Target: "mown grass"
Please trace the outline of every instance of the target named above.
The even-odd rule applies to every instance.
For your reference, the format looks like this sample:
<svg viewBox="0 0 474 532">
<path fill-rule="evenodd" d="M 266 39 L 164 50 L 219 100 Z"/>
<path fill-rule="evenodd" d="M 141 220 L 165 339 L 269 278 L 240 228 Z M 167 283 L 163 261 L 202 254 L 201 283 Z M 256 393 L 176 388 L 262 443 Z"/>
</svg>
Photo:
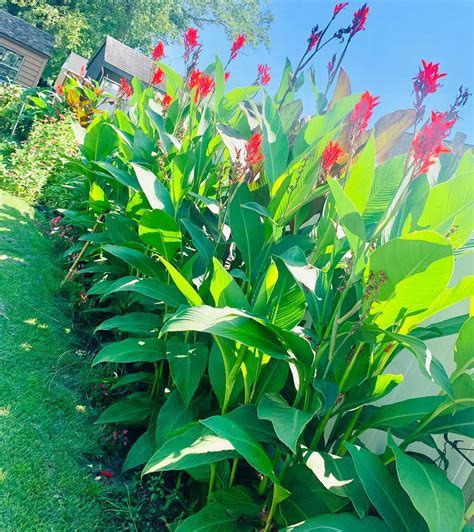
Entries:
<svg viewBox="0 0 474 532">
<path fill-rule="evenodd" d="M 93 424 L 96 416 L 80 396 L 80 372 L 84 364 L 74 341 L 68 304 L 58 296 L 60 280 L 64 274 L 54 253 L 54 244 L 46 235 L 42 220 L 23 202 L 0 191 L 0 530 L 104 530 L 103 480 L 96 480 L 97 467 L 94 457 L 99 451 L 97 429 Z"/>
</svg>

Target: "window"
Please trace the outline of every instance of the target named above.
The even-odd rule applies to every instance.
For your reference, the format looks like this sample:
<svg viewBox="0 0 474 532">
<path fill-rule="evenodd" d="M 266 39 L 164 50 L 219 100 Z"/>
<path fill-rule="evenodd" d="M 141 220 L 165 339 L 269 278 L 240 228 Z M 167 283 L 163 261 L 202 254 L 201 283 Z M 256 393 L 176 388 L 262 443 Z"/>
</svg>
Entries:
<svg viewBox="0 0 474 532">
<path fill-rule="evenodd" d="M 16 78 L 24 56 L 22 56 L 0 45 L 0 80 L 9 80 L 14 81 Z"/>
</svg>

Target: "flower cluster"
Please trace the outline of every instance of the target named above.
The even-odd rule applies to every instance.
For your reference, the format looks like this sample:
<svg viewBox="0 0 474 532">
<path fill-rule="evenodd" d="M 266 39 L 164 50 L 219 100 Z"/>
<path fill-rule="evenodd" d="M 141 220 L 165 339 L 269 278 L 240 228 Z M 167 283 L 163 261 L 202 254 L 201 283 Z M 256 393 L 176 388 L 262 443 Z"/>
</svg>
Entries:
<svg viewBox="0 0 474 532">
<path fill-rule="evenodd" d="M 246 153 L 246 162 L 250 165 L 255 165 L 264 159 L 264 156 L 261 150 L 262 143 L 263 141 L 263 137 L 261 133 L 256 133 L 252 135 L 249 141 L 247 141 L 245 145 Z"/>
<path fill-rule="evenodd" d="M 131 97 L 133 93 L 133 89 L 132 88 L 125 78 L 121 78 L 121 85 L 118 92 L 119 96 L 122 95 L 126 96 L 127 98 Z"/>
<path fill-rule="evenodd" d="M 343 153 L 343 149 L 338 143 L 331 140 L 325 148 L 322 155 L 322 168 L 325 173 L 330 173 L 332 168 L 339 158 Z"/>
<path fill-rule="evenodd" d="M 55 87 L 56 93 L 60 96 L 64 95 L 64 86 L 60 84 L 56 84 Z"/>
<path fill-rule="evenodd" d="M 443 145 L 443 141 L 448 135 L 456 120 L 454 119 L 448 119 L 448 113 L 444 113 L 432 112 L 431 118 L 416 135 L 412 141 L 414 162 L 414 177 L 427 172 L 430 166 L 434 164 L 436 159 L 441 153 L 451 151 Z"/>
<path fill-rule="evenodd" d="M 172 103 L 173 99 L 170 95 L 166 94 L 165 95 L 162 99 L 161 102 L 164 109 L 167 109 L 171 103 Z"/>
<path fill-rule="evenodd" d="M 317 24 L 316 26 L 312 28 L 311 33 L 308 39 L 308 50 L 312 50 L 317 44 L 321 38 L 322 32 L 318 31 L 319 30 L 319 26 Z"/>
<path fill-rule="evenodd" d="M 195 53 L 198 48 L 199 50 L 200 44 L 198 41 L 198 30 L 195 28 L 189 27 L 184 36 L 184 48 L 185 46 L 184 59 L 186 63 L 189 59 L 191 53 Z"/>
<path fill-rule="evenodd" d="M 195 88 L 194 101 L 197 105 L 198 101 L 211 93 L 215 87 L 215 83 L 212 77 L 208 75 L 197 69 L 193 68 L 191 71 L 188 82 L 188 87 L 191 92 Z"/>
<path fill-rule="evenodd" d="M 413 82 L 415 94 L 415 101 L 414 105 L 416 110 L 417 121 L 423 118 L 425 110 L 423 103 L 424 98 L 429 94 L 435 93 L 437 89 L 441 86 L 438 82 L 440 78 L 447 75 L 439 72 L 439 64 L 429 63 L 422 59 L 422 68 L 420 67 L 417 76 L 413 78 Z"/>
<path fill-rule="evenodd" d="M 152 80 L 152 84 L 158 86 L 161 84 L 164 78 L 165 73 L 164 72 L 160 67 L 157 67 L 153 76 Z"/>
<path fill-rule="evenodd" d="M 360 9 L 355 12 L 353 17 L 351 31 L 351 36 L 354 36 L 358 32 L 365 29 L 365 25 L 367 17 L 369 11 L 369 7 L 365 3 Z"/>
<path fill-rule="evenodd" d="M 247 40 L 245 36 L 239 33 L 237 37 L 233 42 L 231 47 L 231 51 L 230 60 L 232 60 L 236 58 L 238 54 L 238 51 L 243 47 Z"/>
<path fill-rule="evenodd" d="M 338 13 L 348 6 L 349 3 L 347 2 L 343 2 L 345 3 L 339 3 L 334 6 L 333 17 L 336 17 Z"/>
<path fill-rule="evenodd" d="M 259 84 L 263 86 L 268 85 L 271 79 L 270 72 L 270 67 L 266 64 L 259 64 L 258 67 L 258 75 L 257 79 L 256 84 Z"/>
<path fill-rule="evenodd" d="M 355 106 L 351 116 L 352 130 L 352 138 L 355 139 L 363 132 L 367 129 L 368 123 L 373 113 L 375 106 L 379 104 L 379 97 L 374 97 L 367 91 L 362 94 L 360 101 Z"/>
<path fill-rule="evenodd" d="M 160 40 L 155 47 L 152 52 L 152 57 L 154 61 L 160 61 L 164 56 L 164 43 Z"/>
</svg>

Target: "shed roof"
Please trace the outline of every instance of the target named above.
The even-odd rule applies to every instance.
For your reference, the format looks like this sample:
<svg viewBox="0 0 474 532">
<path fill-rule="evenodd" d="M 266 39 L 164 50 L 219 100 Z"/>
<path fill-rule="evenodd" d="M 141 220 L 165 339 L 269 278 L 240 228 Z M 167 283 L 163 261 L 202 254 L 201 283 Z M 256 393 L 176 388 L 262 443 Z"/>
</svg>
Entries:
<svg viewBox="0 0 474 532">
<path fill-rule="evenodd" d="M 48 57 L 52 56 L 54 45 L 54 36 L 38 28 L 22 19 L 12 15 L 4 10 L 0 9 L 0 35 L 10 39 Z"/>
<path fill-rule="evenodd" d="M 62 66 L 62 68 L 71 72 L 78 74 L 83 66 L 86 67 L 88 60 L 85 58 L 74 52 L 71 52 L 66 60 Z"/>
<path fill-rule="evenodd" d="M 136 76 L 145 83 L 149 83 L 150 79 L 150 73 L 153 67 L 153 62 L 151 58 L 136 50 L 124 44 L 110 36 L 106 36 L 104 43 L 96 52 L 89 62 L 89 65 L 105 46 L 104 63 L 105 66 L 119 71 L 119 73 L 128 74 L 130 78 Z"/>
</svg>

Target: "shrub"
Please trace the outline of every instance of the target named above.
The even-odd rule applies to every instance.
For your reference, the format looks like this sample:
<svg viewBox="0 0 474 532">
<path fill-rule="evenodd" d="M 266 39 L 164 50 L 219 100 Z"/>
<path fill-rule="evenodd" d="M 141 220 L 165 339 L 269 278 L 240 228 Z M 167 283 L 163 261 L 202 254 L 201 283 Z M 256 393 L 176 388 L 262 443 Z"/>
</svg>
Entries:
<svg viewBox="0 0 474 532">
<path fill-rule="evenodd" d="M 195 29 L 185 36 L 185 78 L 158 62 L 155 78 L 166 78 L 167 95 L 163 97 L 134 80 L 133 89 L 124 83 L 122 97 L 129 100 L 130 110 L 96 118 L 84 134 L 78 170 L 88 189 L 85 209 L 64 211 L 67 221 L 85 232 L 70 252 L 79 253 L 81 269 L 70 273 L 87 283 L 89 309 L 106 318 L 96 329 L 108 340 L 92 363 L 110 366 L 109 404 L 97 422 L 142 430 L 126 457 L 124 471 L 140 467 L 145 475 L 173 472 L 176 479 L 184 479 L 197 512 L 178 525 L 177 532 L 202 529 L 257 530 L 275 527 L 309 531 L 323 526 L 341 530 L 459 530 L 464 520 L 463 493 L 425 453 L 427 446 L 444 455 L 432 435 L 449 432 L 472 437 L 472 361 L 470 341 L 474 319 L 464 315 L 440 322 L 436 313 L 474 294 L 471 277 L 450 286 L 454 263 L 470 247 L 473 161 L 470 151 L 459 161 L 450 153 L 438 169 L 433 166 L 464 102 L 458 99 L 447 114 L 434 113 L 416 134 L 410 154 L 388 156 L 403 132 L 422 123 L 425 91 L 417 92 L 416 108 L 384 115 L 371 131 L 367 129 L 377 99 L 368 93 L 351 95 L 347 76 L 333 60 L 326 92 L 314 87 L 318 113 L 302 121 L 302 104 L 295 96 L 303 81 L 303 69 L 324 43 L 325 32 L 314 28 L 297 69 L 287 63 L 278 91 L 272 96 L 261 87 L 268 81 L 268 67 L 261 65 L 255 85 L 225 92 L 225 68 L 219 58 L 202 73 L 196 66 L 200 48 Z M 437 386 L 440 393 L 381 406 L 373 404 L 399 385 L 404 376 L 391 374 L 386 369 L 405 347 L 412 353 L 423 375 Z M 449 374 L 424 341 L 458 332 L 453 373 Z M 335 33 L 348 42 L 365 26 L 366 6 L 356 13 L 350 26 Z M 363 444 L 366 432 L 375 429 L 385 432 L 387 446 L 380 455 Z M 228 64 L 239 54 L 235 42 Z M 338 79 L 331 99 L 328 88 Z"/>
<path fill-rule="evenodd" d="M 11 192 L 32 202 L 37 201 L 45 203 L 52 208 L 66 205 L 72 195 L 65 186 L 72 177 L 70 171 L 64 168 L 67 158 L 77 154 L 77 149 L 69 117 L 63 117 L 58 119 L 52 117 L 35 120 L 27 140 L 23 142 L 9 155 L 9 159 L 0 173 L 0 185 Z"/>
</svg>

